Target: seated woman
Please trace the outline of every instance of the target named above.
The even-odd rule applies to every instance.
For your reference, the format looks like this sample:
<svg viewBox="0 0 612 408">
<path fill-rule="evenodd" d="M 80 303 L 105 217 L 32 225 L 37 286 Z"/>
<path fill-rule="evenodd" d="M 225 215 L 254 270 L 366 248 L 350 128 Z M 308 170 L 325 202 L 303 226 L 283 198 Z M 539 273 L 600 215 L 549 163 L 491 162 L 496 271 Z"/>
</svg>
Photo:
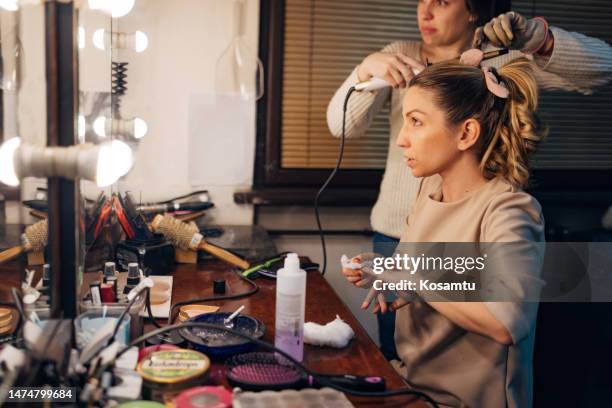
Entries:
<svg viewBox="0 0 612 408">
<path fill-rule="evenodd" d="M 527 59 L 517 59 L 498 69 L 477 66 L 477 59 L 472 65 L 453 63 L 434 64 L 412 79 L 403 101 L 403 125 L 397 141 L 414 176 L 421 178 L 419 190 L 401 237 L 401 242 L 467 242 L 486 243 L 509 242 L 542 242 L 544 238 L 544 223 L 540 205 L 534 198 L 522 190 L 529 178 L 529 157 L 546 133 L 536 114 L 538 99 L 537 86 Z M 395 342 L 401 361 L 393 361 L 395 368 L 413 388 L 426 392 L 441 404 L 456 407 L 529 407 L 532 403 L 532 360 L 537 302 L 528 302 L 524 295 L 538 281 L 543 253 L 519 248 L 512 261 L 517 271 L 503 275 L 504 285 L 518 289 L 516 301 L 493 302 L 485 301 L 468 302 L 434 301 L 418 291 L 413 299 L 399 298 L 391 307 L 397 310 Z M 393 272 L 374 275 L 365 268 L 356 270 L 342 269 L 348 280 L 361 287 L 369 287 L 374 279 L 393 280 Z M 356 262 L 364 262 L 365 255 L 354 258 Z M 383 300 L 374 308 L 387 308 Z"/>
</svg>

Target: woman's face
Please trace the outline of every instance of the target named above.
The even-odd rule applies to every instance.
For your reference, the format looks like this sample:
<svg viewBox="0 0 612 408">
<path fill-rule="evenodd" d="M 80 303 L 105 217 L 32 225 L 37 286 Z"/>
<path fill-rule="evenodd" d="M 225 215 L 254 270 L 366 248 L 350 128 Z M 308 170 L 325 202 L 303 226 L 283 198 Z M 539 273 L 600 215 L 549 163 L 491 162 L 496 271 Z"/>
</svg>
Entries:
<svg viewBox="0 0 612 408">
<path fill-rule="evenodd" d="M 415 177 L 425 177 L 441 173 L 448 169 L 459 159 L 462 152 L 457 146 L 460 130 L 448 125 L 444 113 L 433 101 L 433 93 L 414 85 L 407 90 L 404 98 L 402 112 L 404 120 L 396 144 L 405 150 L 403 156 Z"/>
<path fill-rule="evenodd" d="M 419 0 L 417 8 L 417 16 L 419 29 L 422 37 L 423 43 L 434 46 L 444 46 L 451 45 L 463 39 L 467 36 L 471 36 L 475 27 L 470 20 L 471 16 L 467 8 L 464 0 Z"/>
</svg>

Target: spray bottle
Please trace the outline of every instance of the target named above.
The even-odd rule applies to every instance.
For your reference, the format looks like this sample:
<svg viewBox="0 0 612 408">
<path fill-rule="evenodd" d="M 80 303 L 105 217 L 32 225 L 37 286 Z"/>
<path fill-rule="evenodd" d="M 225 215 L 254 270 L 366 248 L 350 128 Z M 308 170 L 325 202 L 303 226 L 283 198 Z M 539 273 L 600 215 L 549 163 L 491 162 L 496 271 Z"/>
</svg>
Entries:
<svg viewBox="0 0 612 408">
<path fill-rule="evenodd" d="M 298 361 L 303 361 L 303 332 L 305 313 L 306 283 L 306 272 L 300 268 L 299 259 L 297 253 L 289 253 L 285 259 L 284 268 L 277 271 L 276 304 L 275 337 L 275 346 L 280 349 L 286 352 Z"/>
</svg>

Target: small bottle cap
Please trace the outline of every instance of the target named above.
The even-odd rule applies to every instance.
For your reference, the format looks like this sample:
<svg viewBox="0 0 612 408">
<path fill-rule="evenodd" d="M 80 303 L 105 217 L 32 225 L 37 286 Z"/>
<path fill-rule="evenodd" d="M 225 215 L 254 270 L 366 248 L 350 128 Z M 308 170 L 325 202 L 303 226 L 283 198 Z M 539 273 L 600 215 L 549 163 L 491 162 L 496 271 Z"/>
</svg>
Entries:
<svg viewBox="0 0 612 408">
<path fill-rule="evenodd" d="M 216 294 L 224 294 L 226 290 L 226 284 L 225 280 L 221 279 L 219 279 L 213 281 L 213 292 Z"/>
<path fill-rule="evenodd" d="M 300 263 L 299 258 L 297 253 L 290 253 L 285 257 L 284 267 L 286 271 L 290 271 L 295 272 L 299 271 Z"/>
<path fill-rule="evenodd" d="M 113 262 L 106 262 L 104 266 L 104 276 L 114 276 L 115 274 L 115 263 Z"/>
<path fill-rule="evenodd" d="M 139 271 L 139 267 L 138 263 L 133 262 L 128 264 L 128 277 L 135 278 L 139 278 L 140 276 Z"/>
</svg>

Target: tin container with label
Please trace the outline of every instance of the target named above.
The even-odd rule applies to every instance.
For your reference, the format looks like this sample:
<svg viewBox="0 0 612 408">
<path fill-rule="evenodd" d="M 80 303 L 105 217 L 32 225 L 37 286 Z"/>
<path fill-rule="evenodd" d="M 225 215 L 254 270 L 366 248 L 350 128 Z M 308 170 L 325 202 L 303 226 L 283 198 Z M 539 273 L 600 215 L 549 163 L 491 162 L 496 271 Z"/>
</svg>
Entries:
<svg viewBox="0 0 612 408">
<path fill-rule="evenodd" d="M 143 396 L 147 399 L 162 402 L 168 401 L 179 393 L 184 390 L 204 383 L 207 374 L 210 367 L 210 359 L 204 354 L 193 350 L 182 349 L 159 351 L 152 353 L 138 363 L 137 372 L 143 377 Z"/>
</svg>

